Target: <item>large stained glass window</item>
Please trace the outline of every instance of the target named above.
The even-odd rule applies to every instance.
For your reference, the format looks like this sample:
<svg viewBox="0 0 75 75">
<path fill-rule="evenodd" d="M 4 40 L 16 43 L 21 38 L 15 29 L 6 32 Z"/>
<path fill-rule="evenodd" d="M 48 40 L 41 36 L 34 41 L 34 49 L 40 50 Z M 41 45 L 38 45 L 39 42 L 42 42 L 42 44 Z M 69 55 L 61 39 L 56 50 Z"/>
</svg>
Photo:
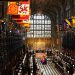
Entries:
<svg viewBox="0 0 75 75">
<path fill-rule="evenodd" d="M 32 38 L 30 37 L 35 38 L 41 37 L 39 38 L 47 37 L 51 37 L 51 21 L 49 17 L 45 15 L 41 14 L 38 13 L 38 14 L 31 15 L 30 21 L 31 19 L 30 23 L 31 21 L 30 32 L 27 32 L 27 37 L 28 37 Z"/>
</svg>

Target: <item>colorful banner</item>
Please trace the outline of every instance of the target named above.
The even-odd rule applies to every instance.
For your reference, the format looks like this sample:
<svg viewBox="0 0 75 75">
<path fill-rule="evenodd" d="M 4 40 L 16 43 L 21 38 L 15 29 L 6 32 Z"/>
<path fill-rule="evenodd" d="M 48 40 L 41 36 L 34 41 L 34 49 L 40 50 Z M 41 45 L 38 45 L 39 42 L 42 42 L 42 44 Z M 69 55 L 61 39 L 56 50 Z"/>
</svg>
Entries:
<svg viewBox="0 0 75 75">
<path fill-rule="evenodd" d="M 22 4 L 18 6 L 18 14 L 21 15 L 29 15 L 29 6 L 30 8 L 29 4 L 25 3 L 27 2 L 22 2 Z"/>
<path fill-rule="evenodd" d="M 30 8 L 30 0 L 26 0 L 23 2 L 24 1 L 14 2 L 8 2 L 8 7 L 7 14 L 12 15 L 12 19 L 15 20 L 16 20 L 17 23 L 25 26 L 26 27 L 30 27 L 30 11 L 31 13 Z"/>
<path fill-rule="evenodd" d="M 75 29 L 75 18 L 72 18 L 72 24 L 74 25 L 72 25 Z"/>
<path fill-rule="evenodd" d="M 29 20 L 29 15 L 12 15 L 12 19 L 15 20 Z"/>
<path fill-rule="evenodd" d="M 67 24 L 68 25 L 72 27 L 72 19 L 65 19 L 65 21 Z"/>
<path fill-rule="evenodd" d="M 8 2 L 8 7 L 7 14 L 13 15 L 14 13 L 14 15 L 18 14 L 18 4 L 17 6 L 16 2 Z"/>
<path fill-rule="evenodd" d="M 7 14 L 12 15 L 29 15 L 30 13 L 29 14 L 30 3 L 28 2 L 18 2 L 20 3 L 14 2 L 8 2 L 8 7 Z"/>
<path fill-rule="evenodd" d="M 64 30 L 71 30 L 69 29 L 74 30 L 75 30 L 75 16 L 71 16 L 71 18 L 69 19 L 65 19 L 64 22 Z"/>
<path fill-rule="evenodd" d="M 72 27 L 72 19 L 65 19 L 64 22 L 64 30 L 71 29 Z"/>
</svg>

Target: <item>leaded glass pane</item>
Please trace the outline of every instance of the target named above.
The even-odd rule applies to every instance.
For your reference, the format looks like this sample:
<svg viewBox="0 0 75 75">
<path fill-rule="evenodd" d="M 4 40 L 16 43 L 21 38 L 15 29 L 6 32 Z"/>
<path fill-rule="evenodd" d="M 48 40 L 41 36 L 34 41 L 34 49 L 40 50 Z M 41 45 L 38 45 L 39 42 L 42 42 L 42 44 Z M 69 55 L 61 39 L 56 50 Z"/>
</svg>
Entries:
<svg viewBox="0 0 75 75">
<path fill-rule="evenodd" d="M 37 16 L 35 14 L 34 19 L 37 19 Z"/>
<path fill-rule="evenodd" d="M 42 24 L 41 29 L 44 30 L 44 25 L 43 26 Z"/>
<path fill-rule="evenodd" d="M 48 24 L 47 21 L 48 20 L 45 20 L 45 24 Z"/>
<path fill-rule="evenodd" d="M 44 15 L 40 18 L 43 19 L 44 19 Z"/>
<path fill-rule="evenodd" d="M 37 16 L 37 19 L 41 19 L 41 16 Z"/>
<path fill-rule="evenodd" d="M 48 24 L 51 24 L 51 22 L 52 21 L 48 20 Z"/>
<path fill-rule="evenodd" d="M 37 34 L 41 34 L 41 31 L 37 31 Z"/>
<path fill-rule="evenodd" d="M 44 20 L 41 20 L 41 24 L 44 24 Z"/>
<path fill-rule="evenodd" d="M 34 24 L 37 24 L 37 20 L 34 20 Z"/>
<path fill-rule="evenodd" d="M 37 24 L 41 24 L 41 20 L 37 20 Z"/>
</svg>

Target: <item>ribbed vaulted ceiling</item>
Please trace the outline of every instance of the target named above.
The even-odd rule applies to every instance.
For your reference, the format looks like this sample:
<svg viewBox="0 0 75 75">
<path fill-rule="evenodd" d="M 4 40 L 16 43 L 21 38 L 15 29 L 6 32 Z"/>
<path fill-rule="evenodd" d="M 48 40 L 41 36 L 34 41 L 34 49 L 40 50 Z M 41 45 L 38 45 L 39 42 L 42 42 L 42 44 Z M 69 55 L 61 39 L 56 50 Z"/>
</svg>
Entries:
<svg viewBox="0 0 75 75">
<path fill-rule="evenodd" d="M 55 15 L 59 14 L 59 11 L 61 13 L 63 6 L 65 2 L 65 0 L 30 0 L 31 2 L 31 6 L 32 14 L 39 12 L 41 12 L 46 14 L 50 16 L 50 17 L 57 16 Z"/>
</svg>

